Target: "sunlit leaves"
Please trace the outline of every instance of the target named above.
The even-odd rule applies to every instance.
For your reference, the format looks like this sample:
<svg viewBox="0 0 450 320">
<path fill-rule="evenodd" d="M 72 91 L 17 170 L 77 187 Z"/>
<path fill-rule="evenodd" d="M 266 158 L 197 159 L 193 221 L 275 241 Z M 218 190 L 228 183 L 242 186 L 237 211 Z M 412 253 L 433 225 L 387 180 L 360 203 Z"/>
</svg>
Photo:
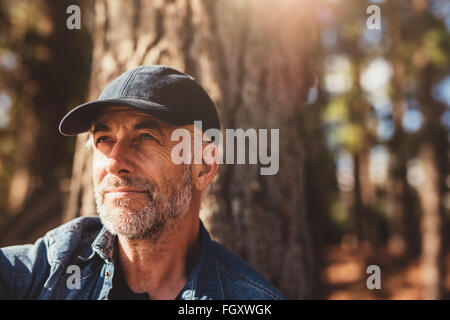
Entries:
<svg viewBox="0 0 450 320">
<path fill-rule="evenodd" d="M 344 97 L 337 97 L 332 99 L 325 109 L 323 116 L 323 120 L 327 123 L 346 123 L 349 119 L 349 113 L 347 101 Z"/>
<path fill-rule="evenodd" d="M 440 66 L 444 66 L 449 63 L 450 47 L 450 34 L 442 30 L 438 30 L 434 29 L 427 32 L 424 37 L 424 45 L 427 53 L 430 59 L 435 65 Z"/>
</svg>

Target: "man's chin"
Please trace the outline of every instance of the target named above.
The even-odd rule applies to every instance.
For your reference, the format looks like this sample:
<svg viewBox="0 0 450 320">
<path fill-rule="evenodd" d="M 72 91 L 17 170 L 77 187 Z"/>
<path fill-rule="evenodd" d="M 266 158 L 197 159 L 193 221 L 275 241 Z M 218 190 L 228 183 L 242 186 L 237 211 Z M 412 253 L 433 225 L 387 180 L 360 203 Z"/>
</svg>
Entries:
<svg viewBox="0 0 450 320">
<path fill-rule="evenodd" d="M 105 214 L 99 213 L 102 223 L 108 231 L 114 235 L 117 235 L 130 240 L 147 239 L 158 239 L 166 224 L 165 222 L 153 220 L 153 221 L 146 220 L 145 217 L 138 217 L 138 213 L 120 210 L 112 210 Z"/>
<path fill-rule="evenodd" d="M 134 198 L 126 197 L 127 198 L 113 197 L 105 197 L 102 202 L 101 206 L 108 210 L 127 213 L 141 212 L 146 211 L 151 204 L 149 201 L 148 194 L 143 194 L 147 196 L 145 198 L 141 195 Z"/>
</svg>

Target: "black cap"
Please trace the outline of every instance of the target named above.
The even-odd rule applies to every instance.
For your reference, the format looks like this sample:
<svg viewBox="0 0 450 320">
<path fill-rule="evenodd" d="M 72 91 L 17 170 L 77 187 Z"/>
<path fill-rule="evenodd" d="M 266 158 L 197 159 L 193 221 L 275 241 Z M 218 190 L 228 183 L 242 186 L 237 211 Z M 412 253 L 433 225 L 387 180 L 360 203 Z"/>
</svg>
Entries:
<svg viewBox="0 0 450 320">
<path fill-rule="evenodd" d="M 133 107 L 151 115 L 167 123 L 178 126 L 192 124 L 196 121 L 202 121 L 202 127 L 203 131 L 213 128 L 220 130 L 220 121 L 214 103 L 202 87 L 197 83 L 193 77 L 166 66 L 160 65 L 148 65 L 137 67 L 122 74 L 108 85 L 102 92 L 97 100 L 80 105 L 68 112 L 60 122 L 59 131 L 64 135 L 69 136 L 88 131 L 93 121 L 105 107 L 116 105 Z"/>
</svg>

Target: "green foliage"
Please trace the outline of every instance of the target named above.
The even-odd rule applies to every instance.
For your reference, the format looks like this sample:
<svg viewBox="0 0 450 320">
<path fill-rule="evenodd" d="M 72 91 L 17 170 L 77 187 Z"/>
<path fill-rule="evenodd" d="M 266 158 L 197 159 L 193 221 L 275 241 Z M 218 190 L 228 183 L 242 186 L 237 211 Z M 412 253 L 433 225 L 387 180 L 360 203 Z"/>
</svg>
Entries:
<svg viewBox="0 0 450 320">
<path fill-rule="evenodd" d="M 426 51 L 432 62 L 438 67 L 443 67 L 448 65 L 450 57 L 450 34 L 444 30 L 436 29 L 432 29 L 425 33 L 424 38 L 424 46 Z"/>
<path fill-rule="evenodd" d="M 363 124 L 352 121 L 349 101 L 347 96 L 338 96 L 333 98 L 332 98 L 324 110 L 323 115 L 323 121 L 327 124 L 331 124 L 332 128 L 330 133 L 333 137 L 333 143 L 344 148 L 352 153 L 358 152 L 362 148 L 365 127 L 364 129 Z"/>
<path fill-rule="evenodd" d="M 341 201 L 335 201 L 331 207 L 329 214 L 329 217 L 332 223 L 342 232 L 346 232 L 348 228 L 349 211 L 346 207 L 345 203 Z"/>
<path fill-rule="evenodd" d="M 323 122 L 337 124 L 348 122 L 350 116 L 348 108 L 349 108 L 348 104 L 345 98 L 341 96 L 339 96 L 330 100 L 323 113 Z"/>
</svg>

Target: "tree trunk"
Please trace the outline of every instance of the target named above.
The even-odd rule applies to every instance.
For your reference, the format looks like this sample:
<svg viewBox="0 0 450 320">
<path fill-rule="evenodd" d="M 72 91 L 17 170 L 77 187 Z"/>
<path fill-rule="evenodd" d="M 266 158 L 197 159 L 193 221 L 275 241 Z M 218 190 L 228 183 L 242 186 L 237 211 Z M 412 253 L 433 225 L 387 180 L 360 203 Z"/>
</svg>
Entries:
<svg viewBox="0 0 450 320">
<path fill-rule="evenodd" d="M 90 100 L 95 99 L 103 88 L 123 71 L 142 64 L 166 64 L 192 75 L 202 84 L 217 105 L 223 128 L 280 128 L 280 170 L 276 176 L 263 176 L 259 174 L 259 166 L 237 165 L 222 165 L 218 176 L 208 193 L 201 211 L 201 217 L 213 237 L 240 255 L 262 272 L 289 298 L 311 298 L 317 296 L 317 285 L 320 273 L 317 263 L 318 255 L 312 232 L 312 217 L 305 205 L 305 164 L 307 152 L 298 129 L 302 124 L 303 101 L 313 80 L 311 69 L 315 62 L 306 60 L 317 36 L 312 19 L 313 15 L 303 2 L 289 1 L 278 3 L 266 0 L 250 1 L 228 0 L 217 1 L 205 0 L 135 1 L 96 1 L 95 9 L 94 54 L 90 87 Z M 72 183 L 73 190 L 66 213 L 66 220 L 79 215 L 95 214 L 90 177 L 91 172 L 89 151 L 84 146 L 86 137 L 80 136 L 77 143 Z"/>
<path fill-rule="evenodd" d="M 418 98 L 424 118 L 424 122 L 422 130 L 422 139 L 419 151 L 419 157 L 420 163 L 424 176 L 424 181 L 420 186 L 418 191 L 422 212 L 421 222 L 422 240 L 421 260 L 424 284 L 424 299 L 441 299 L 443 292 L 444 266 L 445 259 L 444 254 L 443 232 L 442 227 L 444 215 L 443 198 L 445 190 L 445 178 L 448 172 L 448 154 L 447 156 L 448 145 L 447 134 L 440 124 L 440 117 L 445 107 L 433 101 L 431 94 L 433 81 L 433 76 L 435 72 L 430 64 L 421 70 Z"/>
<path fill-rule="evenodd" d="M 422 254 L 421 259 L 424 287 L 424 299 L 439 299 L 442 294 L 443 285 L 442 281 L 443 277 L 442 233 L 441 227 L 442 223 L 439 186 L 439 172 L 436 163 L 436 156 L 432 145 L 428 144 L 422 144 L 420 152 L 420 160 L 424 172 L 425 180 L 420 189 L 419 196 L 422 207 L 422 219 L 421 223 L 422 239 Z"/>
<path fill-rule="evenodd" d="M 352 151 L 353 155 L 355 185 L 353 190 L 354 200 L 352 211 L 353 215 L 355 232 L 357 237 L 358 243 L 362 243 L 376 245 L 377 227 L 375 224 L 375 188 L 369 176 L 370 154 L 374 139 L 369 131 L 364 124 L 370 109 L 365 97 L 363 90 L 358 80 L 361 76 L 363 53 L 358 46 L 356 37 L 349 45 L 351 58 L 353 63 L 353 71 L 352 78 L 355 79 L 352 92 L 351 111 L 352 122 L 358 126 L 360 130 L 359 132 L 360 136 L 358 142 L 354 147 Z"/>
<path fill-rule="evenodd" d="M 415 0 L 413 4 L 416 39 L 416 54 L 412 57 L 413 69 L 418 80 L 417 87 L 417 98 L 423 115 L 424 121 L 421 131 L 421 138 L 419 152 L 419 158 L 424 176 L 424 181 L 419 187 L 418 193 L 422 211 L 421 221 L 422 241 L 421 262 L 424 285 L 424 299 L 440 299 L 443 293 L 444 281 L 444 244 L 442 240 L 442 224 L 444 215 L 443 198 L 445 190 L 445 178 L 448 174 L 448 156 L 449 144 L 446 130 L 441 126 L 440 119 L 446 107 L 433 99 L 432 92 L 433 86 L 442 76 L 442 70 L 433 61 L 428 50 L 426 50 L 426 31 L 435 26 L 431 15 L 427 10 L 427 2 L 423 0 Z M 419 58 L 420 53 L 423 57 Z"/>
<path fill-rule="evenodd" d="M 406 133 L 403 129 L 402 121 L 407 108 L 405 85 L 406 79 L 405 75 L 406 64 L 400 52 L 400 45 L 403 37 L 400 24 L 398 13 L 401 9 L 398 1 L 392 1 L 387 3 L 388 23 L 388 32 L 390 47 L 388 58 L 392 68 L 392 118 L 395 129 L 394 135 L 388 144 L 390 152 L 390 172 L 388 184 L 388 200 L 387 213 L 390 232 L 388 242 L 388 249 L 390 253 L 398 257 L 412 258 L 417 256 L 420 250 L 418 223 L 413 202 L 413 197 L 407 181 L 407 167 L 408 155 L 410 151 Z"/>
<path fill-rule="evenodd" d="M 16 145 L 14 152 L 14 166 L 10 181 L 7 214 L 7 219 L 2 219 L 2 227 L 0 241 L 1 245 L 14 244 L 33 241 L 50 229 L 60 224 L 64 193 L 61 189 L 61 176 L 70 175 L 67 165 L 71 159 L 70 142 L 58 133 L 58 125 L 65 112 L 68 105 L 82 100 L 87 89 L 86 80 L 89 76 L 89 68 L 92 49 L 88 32 L 84 30 L 77 32 L 72 32 L 66 28 L 66 9 L 73 1 L 64 0 L 56 2 L 49 0 L 24 2 L 24 14 L 29 15 L 25 33 L 17 39 L 11 34 L 11 48 L 18 49 L 15 53 L 19 58 L 20 63 L 16 70 L 10 71 L 14 80 L 7 84 L 17 93 L 14 98 L 15 108 L 11 121 L 12 138 Z M 81 0 L 78 5 L 84 4 Z"/>
</svg>

